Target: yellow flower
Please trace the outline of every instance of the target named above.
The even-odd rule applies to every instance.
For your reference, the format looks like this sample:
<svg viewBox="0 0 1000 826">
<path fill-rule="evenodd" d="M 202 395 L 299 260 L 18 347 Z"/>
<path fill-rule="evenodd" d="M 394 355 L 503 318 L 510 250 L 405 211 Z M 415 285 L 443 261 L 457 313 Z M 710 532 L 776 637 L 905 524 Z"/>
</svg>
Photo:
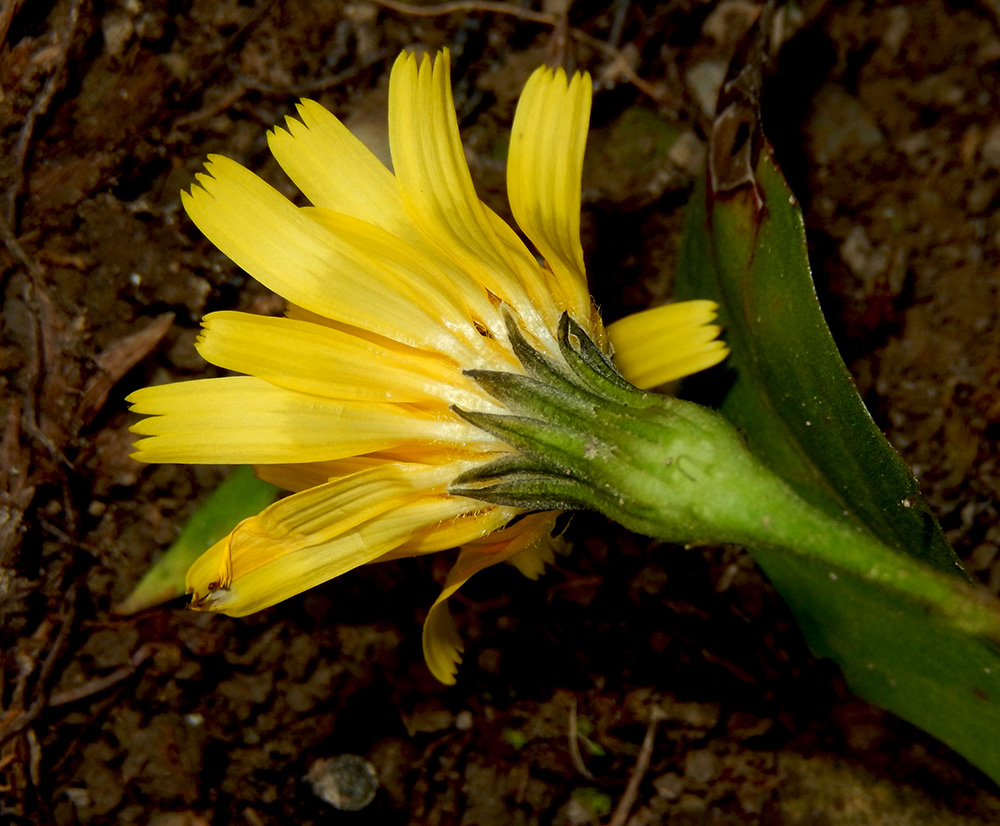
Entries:
<svg viewBox="0 0 1000 826">
<path fill-rule="evenodd" d="M 197 349 L 209 362 L 245 375 L 146 388 L 130 396 L 134 411 L 148 416 L 137 423 L 136 459 L 149 462 L 254 464 L 260 476 L 294 492 L 241 525 L 192 565 L 187 578 L 195 607 L 238 616 L 257 611 L 365 563 L 462 547 L 459 556 L 426 620 L 423 650 L 436 678 L 453 683 L 461 646 L 446 601 L 474 572 L 507 560 L 536 577 L 551 554 L 555 512 L 529 513 L 522 507 L 493 504 L 448 492 L 457 478 L 516 451 L 457 412 L 503 415 L 507 408 L 474 378 L 475 372 L 525 373 L 508 335 L 511 323 L 533 350 L 558 363 L 562 358 L 557 335 L 564 314 L 607 354 L 617 350 L 624 376 L 647 388 L 713 365 L 725 356 L 710 301 L 671 305 L 631 317 L 605 330 L 589 295 L 579 234 L 581 170 L 591 101 L 590 76 L 541 68 L 527 81 L 512 128 L 507 184 L 513 217 L 538 254 L 476 196 L 460 138 L 450 88 L 448 53 L 433 59 L 401 55 L 390 76 L 389 125 L 393 175 L 332 115 L 314 102 L 302 101 L 295 118 L 268 136 L 272 153 L 313 206 L 297 208 L 256 176 L 227 158 L 212 156 L 183 205 L 211 242 L 251 275 L 289 301 L 287 317 L 271 318 L 226 311 L 207 315 Z"/>
</svg>

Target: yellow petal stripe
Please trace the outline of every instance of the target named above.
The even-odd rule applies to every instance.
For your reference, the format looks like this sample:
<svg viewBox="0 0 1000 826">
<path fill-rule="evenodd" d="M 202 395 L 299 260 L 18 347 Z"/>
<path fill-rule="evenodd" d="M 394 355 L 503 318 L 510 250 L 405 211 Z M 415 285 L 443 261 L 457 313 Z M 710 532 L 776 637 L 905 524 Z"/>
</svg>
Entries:
<svg viewBox="0 0 1000 826">
<path fill-rule="evenodd" d="M 729 353 L 725 343 L 718 339 L 720 328 L 712 323 L 716 316 L 717 304 L 706 300 L 696 300 L 665 305 L 628 316 L 608 326 L 607 332 L 614 349 L 615 364 L 627 380 L 643 389 L 652 388 L 697 372 L 720 363 Z"/>
</svg>

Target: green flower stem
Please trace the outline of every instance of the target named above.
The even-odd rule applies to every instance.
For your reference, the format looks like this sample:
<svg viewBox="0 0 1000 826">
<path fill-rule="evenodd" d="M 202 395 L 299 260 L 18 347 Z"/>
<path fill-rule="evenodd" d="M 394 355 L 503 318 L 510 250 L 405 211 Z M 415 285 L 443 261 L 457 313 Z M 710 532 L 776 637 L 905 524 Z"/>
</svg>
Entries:
<svg viewBox="0 0 1000 826">
<path fill-rule="evenodd" d="M 476 372 L 469 374 L 511 411 L 512 416 L 458 411 L 476 425 L 509 443 L 518 453 L 461 476 L 451 488 L 451 493 L 532 510 L 557 509 L 594 509 L 636 532 L 674 543 L 738 544 L 754 549 L 777 551 L 827 564 L 832 583 L 842 576 L 856 578 L 944 615 L 955 628 L 1000 640 L 1000 614 L 994 602 L 957 577 L 946 575 L 887 546 L 854 521 L 837 519 L 807 502 L 752 454 L 741 435 L 721 414 L 686 401 L 642 391 L 627 384 L 574 323 L 565 317 L 559 334 L 564 361 L 557 363 L 530 349 L 512 324 L 509 333 L 527 374 Z"/>
</svg>

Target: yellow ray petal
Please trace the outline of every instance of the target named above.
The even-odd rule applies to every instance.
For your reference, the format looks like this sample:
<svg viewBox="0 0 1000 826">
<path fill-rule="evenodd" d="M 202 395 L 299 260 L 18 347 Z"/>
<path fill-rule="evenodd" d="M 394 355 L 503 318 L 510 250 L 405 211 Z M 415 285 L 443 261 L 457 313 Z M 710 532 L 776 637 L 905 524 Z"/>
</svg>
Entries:
<svg viewBox="0 0 1000 826">
<path fill-rule="evenodd" d="M 417 248 L 373 225 L 322 208 L 304 208 L 304 212 L 329 230 L 334 236 L 358 250 L 364 250 L 387 283 L 394 284 L 397 291 L 422 307 L 429 316 L 441 321 L 442 330 L 437 333 L 438 339 L 426 341 L 424 346 L 435 346 L 443 350 L 448 342 L 437 340 L 446 336 L 456 337 L 468 344 L 472 353 L 485 341 L 476 326 L 489 329 L 496 334 L 504 331 L 502 316 L 482 284 L 463 274 L 458 274 L 441 254 L 426 255 L 422 248 Z"/>
<path fill-rule="evenodd" d="M 420 232 L 406 211 L 394 176 L 338 119 L 318 103 L 304 99 L 297 107 L 301 121 L 290 117 L 287 122 L 288 130 L 277 129 L 269 135 L 269 146 L 279 163 L 303 194 L 316 206 L 347 215 L 380 228 L 432 260 L 439 271 L 459 291 L 473 294 L 470 304 L 475 307 L 477 318 L 486 328 L 499 332 L 503 330 L 502 320 L 489 302 L 482 286 L 454 267 L 453 262 Z"/>
<path fill-rule="evenodd" d="M 441 346 L 460 358 L 464 353 L 453 333 L 442 328 L 439 302 L 432 313 L 407 276 L 387 269 L 371 257 L 378 249 L 363 250 L 351 245 L 293 205 L 255 175 L 229 159 L 213 155 L 190 194 L 182 193 L 182 200 L 192 220 L 219 249 L 260 282 L 292 302 L 320 315 L 377 332 L 394 340 L 415 346 Z M 453 327 L 461 322 L 457 311 L 450 318 Z"/>
<path fill-rule="evenodd" d="M 507 343 L 505 327 L 498 328 L 493 325 L 483 324 L 483 330 L 492 331 L 499 331 L 499 335 L 475 330 L 480 339 L 475 353 L 469 353 L 470 362 L 462 362 L 464 370 L 473 365 L 479 366 L 477 360 L 484 359 L 482 366 L 486 369 L 501 369 L 499 365 L 507 365 L 519 369 L 519 363 Z M 407 346 L 366 329 L 336 321 L 312 312 L 292 303 L 286 303 L 285 317 L 335 329 L 366 340 L 379 347 L 392 351 L 405 350 Z M 495 323 L 503 324 L 502 317 L 498 311 L 496 316 L 501 320 Z"/>
<path fill-rule="evenodd" d="M 240 616 L 260 610 L 364 564 L 371 563 L 406 541 L 409 536 L 478 504 L 445 495 L 441 469 L 419 470 L 387 466 L 359 473 L 285 498 L 258 515 L 240 524 L 230 537 L 209 550 L 188 569 L 187 588 L 193 595 L 192 607 Z"/>
<path fill-rule="evenodd" d="M 389 464 L 391 460 L 372 458 L 363 456 L 325 462 L 255 465 L 254 472 L 257 477 L 273 485 L 296 493 L 331 482 L 361 471 Z"/>
<path fill-rule="evenodd" d="M 371 151 L 344 126 L 338 118 L 314 101 L 304 99 L 296 106 L 300 120 L 288 117 L 286 129 L 275 129 L 268 137 L 269 147 L 281 166 L 295 184 L 313 205 L 346 214 L 379 227 L 413 244 L 416 234 L 400 197 L 394 176 Z"/>
<path fill-rule="evenodd" d="M 414 536 L 403 545 L 385 557 L 386 560 L 437 552 L 454 548 L 480 540 L 502 528 L 519 514 L 519 509 L 474 503 L 471 499 L 469 510 L 454 518 L 436 525 Z"/>
<path fill-rule="evenodd" d="M 484 396 L 453 361 L 402 345 L 384 346 L 334 328 L 291 319 L 259 316 L 239 312 L 226 311 L 209 314 L 203 320 L 203 330 L 197 344 L 198 350 L 207 361 L 227 369 L 259 377 L 272 384 L 302 393 L 350 401 L 434 402 L 469 407 L 480 403 Z"/>
<path fill-rule="evenodd" d="M 548 536 L 556 516 L 551 513 L 537 513 L 528 515 L 507 528 L 493 533 L 481 540 L 464 546 L 447 577 L 443 590 L 431 608 L 424 625 L 422 639 L 425 659 L 433 675 L 442 683 L 453 684 L 464 647 L 447 604 L 448 600 L 471 576 L 489 566 L 509 560 Z"/>
<path fill-rule="evenodd" d="M 556 551 L 565 553 L 569 545 L 563 537 L 552 535 L 560 512 L 552 512 L 546 524 L 539 524 L 535 530 L 539 538 L 523 550 L 513 556 L 508 560 L 522 575 L 532 580 L 537 580 L 544 571 L 546 566 L 554 564 Z"/>
<path fill-rule="evenodd" d="M 651 388 L 687 376 L 722 362 L 728 353 L 728 347 L 718 338 L 721 328 L 711 323 L 716 318 L 717 305 L 712 301 L 696 300 L 664 305 L 628 316 L 609 325 L 607 332 L 615 352 L 614 361 L 626 379 L 641 388 Z"/>
<path fill-rule="evenodd" d="M 570 313 L 580 324 L 589 324 L 591 302 L 584 265 L 580 234 L 581 185 L 583 159 L 591 105 L 591 82 L 589 74 L 575 75 L 570 81 L 562 69 L 555 71 L 542 67 L 529 78 L 519 101 L 512 129 L 507 175 L 508 195 L 515 220 L 552 269 L 551 288 L 560 308 Z"/>
<path fill-rule="evenodd" d="M 505 239 L 498 235 L 497 226 L 475 192 L 458 129 L 450 85 L 448 52 L 444 51 L 433 61 L 426 57 L 419 65 L 415 56 L 404 54 L 397 60 L 390 78 L 389 120 L 391 146 L 398 185 L 411 220 L 451 258 L 461 270 L 469 273 L 517 312 L 531 332 L 542 332 L 546 323 L 538 310 L 547 310 L 552 303 L 536 263 L 508 226 Z"/>
<path fill-rule="evenodd" d="M 379 451 L 360 456 L 325 462 L 257 465 L 254 469 L 258 477 L 278 487 L 295 492 L 326 483 L 362 470 L 393 464 L 402 464 L 422 465 L 430 467 L 487 462 L 509 451 L 509 447 L 498 442 L 494 447 L 499 452 L 485 453 L 482 444 L 472 451 L 459 447 L 436 444 L 411 444 L 392 450 Z M 477 537 L 469 536 L 439 547 L 451 548 Z M 410 556 L 424 552 L 423 545 L 401 555 Z M 498 524 L 498 528 L 516 516 L 516 511 L 509 509 L 509 516 Z"/>
<path fill-rule="evenodd" d="M 249 376 L 192 381 L 140 389 L 127 397 L 134 412 L 147 415 L 131 428 L 145 439 L 136 441 L 134 457 L 147 462 L 258 464 L 333 460 L 421 441 L 467 447 L 477 443 L 493 447 L 494 441 L 446 410 L 439 419 L 408 406 L 345 402 L 290 392 Z"/>
</svg>

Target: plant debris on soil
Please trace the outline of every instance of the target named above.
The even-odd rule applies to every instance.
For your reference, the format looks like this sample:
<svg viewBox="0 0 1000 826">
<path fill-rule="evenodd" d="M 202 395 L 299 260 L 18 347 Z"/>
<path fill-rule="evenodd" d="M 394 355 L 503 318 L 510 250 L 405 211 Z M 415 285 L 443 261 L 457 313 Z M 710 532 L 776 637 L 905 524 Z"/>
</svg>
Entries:
<svg viewBox="0 0 1000 826">
<path fill-rule="evenodd" d="M 660 546 L 584 513 L 567 528 L 574 549 L 536 583 L 495 568 L 471 583 L 455 607 L 468 649 L 455 688 L 436 684 L 422 662 L 419 627 L 447 569 L 446 558 L 416 559 L 365 568 L 245 620 L 193 613 L 179 602 L 124 619 L 111 613 L 224 474 L 223 467 L 141 466 L 131 459 L 125 395 L 139 386 L 213 374 L 193 350 L 201 316 L 224 307 L 276 314 L 282 303 L 226 260 L 188 221 L 178 199 L 210 152 L 231 156 L 298 199 L 267 150 L 266 135 L 304 95 L 322 102 L 384 156 L 387 71 L 400 50 L 451 48 L 457 105 L 474 178 L 485 201 L 507 218 L 503 164 L 515 100 L 530 71 L 546 59 L 591 71 L 596 85 L 582 224 L 593 291 L 608 321 L 669 298 L 685 199 L 701 164 L 715 93 L 736 44 L 760 10 L 747 0 L 579 3 L 551 0 L 538 7 L 471 2 L 431 8 L 381 0 L 6 0 L 0 7 L 0 272 L 3 292 L 0 356 L 0 819 L 3 824 L 304 824 L 363 817 L 385 824 L 987 824 L 1000 820 L 998 789 L 944 745 L 848 694 L 835 667 L 810 656 L 783 604 L 740 549 Z M 787 6 L 779 16 L 783 44 L 766 85 L 764 127 L 804 208 L 817 283 L 830 324 L 869 408 L 912 467 L 966 566 L 994 593 L 1000 592 L 998 502 L 1000 182 L 1000 14 L 994 2 L 851 3 Z"/>
</svg>

